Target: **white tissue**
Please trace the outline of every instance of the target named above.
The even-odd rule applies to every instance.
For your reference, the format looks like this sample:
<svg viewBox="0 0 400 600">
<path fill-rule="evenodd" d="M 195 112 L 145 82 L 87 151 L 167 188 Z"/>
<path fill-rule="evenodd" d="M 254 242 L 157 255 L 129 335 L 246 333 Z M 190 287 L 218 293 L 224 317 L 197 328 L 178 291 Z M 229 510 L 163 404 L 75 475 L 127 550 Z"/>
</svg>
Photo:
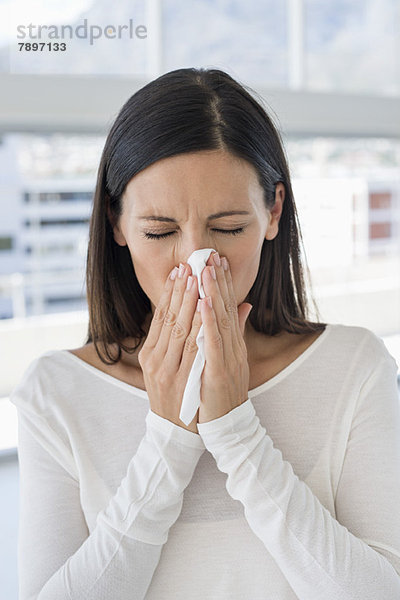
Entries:
<svg viewBox="0 0 400 600">
<path fill-rule="evenodd" d="M 200 399 L 201 377 L 205 363 L 203 323 L 196 338 L 196 343 L 198 348 L 188 379 L 183 396 L 179 418 L 187 426 L 193 420 L 200 405 Z M 192 271 L 192 275 L 197 277 L 200 298 L 204 298 L 206 295 L 203 289 L 201 278 L 201 274 L 211 253 L 217 251 L 212 248 L 207 248 L 194 251 L 186 261 L 191 267 Z"/>
</svg>

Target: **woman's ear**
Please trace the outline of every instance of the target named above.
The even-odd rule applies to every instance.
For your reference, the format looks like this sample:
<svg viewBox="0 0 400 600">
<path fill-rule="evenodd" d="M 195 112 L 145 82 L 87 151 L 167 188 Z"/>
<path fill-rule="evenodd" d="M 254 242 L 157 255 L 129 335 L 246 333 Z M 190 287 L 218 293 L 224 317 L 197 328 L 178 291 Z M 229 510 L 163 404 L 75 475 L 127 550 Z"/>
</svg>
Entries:
<svg viewBox="0 0 400 600">
<path fill-rule="evenodd" d="M 266 239 L 271 240 L 275 238 L 278 233 L 279 229 L 279 222 L 282 212 L 283 208 L 283 204 L 285 197 L 285 187 L 283 183 L 279 182 L 276 186 L 275 191 L 275 203 L 273 207 L 269 209 L 270 217 L 270 222 L 267 229 L 265 236 Z"/>
</svg>

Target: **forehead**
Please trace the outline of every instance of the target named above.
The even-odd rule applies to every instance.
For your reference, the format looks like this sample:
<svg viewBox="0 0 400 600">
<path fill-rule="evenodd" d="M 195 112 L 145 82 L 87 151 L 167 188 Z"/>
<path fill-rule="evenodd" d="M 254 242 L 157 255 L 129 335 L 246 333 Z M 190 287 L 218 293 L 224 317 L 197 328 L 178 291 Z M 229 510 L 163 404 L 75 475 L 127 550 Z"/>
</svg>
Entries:
<svg viewBox="0 0 400 600">
<path fill-rule="evenodd" d="M 160 201 L 199 200 L 203 201 L 207 199 L 225 199 L 242 198 L 244 202 L 251 195 L 262 190 L 259 185 L 255 168 L 248 162 L 222 150 L 187 153 L 162 159 L 145 168 L 131 179 L 126 187 L 125 196 L 130 199 L 140 198 L 141 207 L 147 200 L 153 205 L 157 205 Z"/>
</svg>

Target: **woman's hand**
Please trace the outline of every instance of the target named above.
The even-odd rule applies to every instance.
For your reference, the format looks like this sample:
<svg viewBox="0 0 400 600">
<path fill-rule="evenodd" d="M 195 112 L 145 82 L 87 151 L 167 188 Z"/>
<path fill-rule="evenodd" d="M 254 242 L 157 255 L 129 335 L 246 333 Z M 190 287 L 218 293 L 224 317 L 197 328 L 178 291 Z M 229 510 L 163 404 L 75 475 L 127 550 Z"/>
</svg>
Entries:
<svg viewBox="0 0 400 600">
<path fill-rule="evenodd" d="M 249 303 L 242 303 L 238 309 L 233 287 L 231 274 L 227 260 L 225 271 L 222 260 L 220 267 L 213 261 L 213 254 L 209 258 L 202 273 L 202 281 L 205 294 L 212 298 L 212 308 L 209 307 L 205 298 L 201 300 L 201 313 L 204 330 L 204 340 L 205 364 L 201 380 L 201 400 L 198 423 L 204 423 L 223 416 L 244 402 L 248 399 L 249 375 L 249 367 L 247 359 L 247 349 L 243 338 L 245 323 L 252 307 Z M 210 265 L 214 266 L 216 274 L 216 281 L 212 278 Z"/>
<path fill-rule="evenodd" d="M 199 294 L 196 276 L 190 290 L 186 290 L 187 279 L 191 272 L 191 267 L 187 264 L 182 278 L 176 277 L 174 281 L 168 276 L 162 295 L 153 316 L 146 340 L 138 354 L 138 360 L 143 372 L 144 381 L 149 398 L 151 410 L 160 416 L 187 430 L 198 433 L 197 424 L 198 410 L 191 423 L 187 427 L 179 418 L 183 395 L 191 368 L 198 350 L 196 339 L 201 326 L 201 314 L 195 310 Z"/>
</svg>

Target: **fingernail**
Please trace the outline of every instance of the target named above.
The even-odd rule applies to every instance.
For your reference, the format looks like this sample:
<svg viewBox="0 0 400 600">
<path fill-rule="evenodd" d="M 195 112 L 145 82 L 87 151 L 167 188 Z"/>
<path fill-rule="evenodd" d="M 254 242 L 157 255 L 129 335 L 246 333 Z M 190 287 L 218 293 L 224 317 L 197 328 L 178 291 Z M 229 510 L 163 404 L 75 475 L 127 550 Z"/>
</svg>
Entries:
<svg viewBox="0 0 400 600">
<path fill-rule="evenodd" d="M 217 253 L 213 255 L 214 260 L 217 266 L 220 266 L 221 265 L 221 261 L 220 258 L 219 253 Z"/>
<path fill-rule="evenodd" d="M 173 280 L 175 279 L 178 271 L 178 268 L 175 266 L 171 272 L 170 275 L 170 279 Z"/>
<path fill-rule="evenodd" d="M 185 267 L 181 262 L 179 266 L 178 278 L 182 278 L 184 274 L 185 268 Z"/>
<path fill-rule="evenodd" d="M 214 266 L 211 266 L 210 269 L 211 270 L 211 274 L 214 280 L 216 280 L 216 274 Z"/>
<path fill-rule="evenodd" d="M 206 297 L 208 303 L 210 308 L 212 308 L 212 301 L 211 297 Z"/>
<path fill-rule="evenodd" d="M 222 262 L 223 268 L 225 271 L 228 270 L 228 265 L 227 260 L 224 256 L 221 260 Z"/>
<path fill-rule="evenodd" d="M 200 312 L 200 307 L 201 299 L 198 299 L 197 304 L 197 312 Z"/>
<path fill-rule="evenodd" d="M 187 281 L 186 290 L 189 290 L 191 288 L 194 278 L 191 276 L 189 276 Z"/>
</svg>

